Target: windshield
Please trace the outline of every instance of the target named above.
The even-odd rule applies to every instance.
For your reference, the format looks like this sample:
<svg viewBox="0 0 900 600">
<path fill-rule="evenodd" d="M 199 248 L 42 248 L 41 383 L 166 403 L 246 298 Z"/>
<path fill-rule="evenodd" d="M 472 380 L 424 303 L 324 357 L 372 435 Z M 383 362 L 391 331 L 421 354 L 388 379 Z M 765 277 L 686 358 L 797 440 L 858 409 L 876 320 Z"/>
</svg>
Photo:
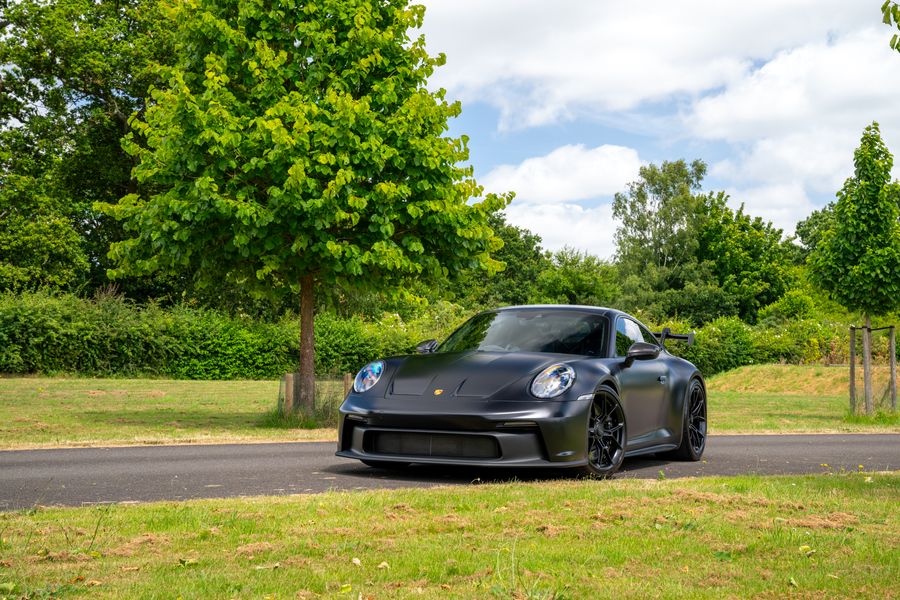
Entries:
<svg viewBox="0 0 900 600">
<path fill-rule="evenodd" d="M 437 352 L 491 351 L 506 352 L 520 351 L 571 354 L 593 356 L 605 356 L 607 340 L 607 318 L 599 314 L 570 311 L 534 310 L 511 310 L 478 314 L 462 325 L 438 348 Z"/>
</svg>

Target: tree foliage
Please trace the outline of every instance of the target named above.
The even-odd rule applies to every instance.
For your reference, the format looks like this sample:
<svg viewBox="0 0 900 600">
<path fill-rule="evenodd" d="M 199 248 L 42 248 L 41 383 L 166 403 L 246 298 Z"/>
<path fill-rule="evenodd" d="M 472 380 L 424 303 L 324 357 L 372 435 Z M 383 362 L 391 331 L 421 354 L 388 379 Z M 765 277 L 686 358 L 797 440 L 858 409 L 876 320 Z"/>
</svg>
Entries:
<svg viewBox="0 0 900 600">
<path fill-rule="evenodd" d="M 135 189 L 129 176 L 133 163 L 121 148 L 120 139 L 128 129 L 128 117 L 135 111 L 142 111 L 146 93 L 155 76 L 146 69 L 150 61 L 166 60 L 170 55 L 170 28 L 153 0 L 57 0 L 51 3 L 38 0 L 19 0 L 4 4 L 0 24 L 0 91 L 0 151 L 3 157 L 0 177 L 16 179 L 19 192 L 43 196 L 41 213 L 55 222 L 54 235 L 68 221 L 89 260 L 81 263 L 78 278 L 89 290 L 105 284 L 109 242 L 122 236 L 117 224 L 92 209 L 93 201 L 113 201 Z M 160 293 L 160 287 L 128 280 L 124 285 L 143 298 Z"/>
<path fill-rule="evenodd" d="M 87 260 L 81 246 L 81 240 L 70 221 L 57 210 L 52 200 L 42 193 L 40 181 L 31 177 L 6 174 L 0 182 L 0 290 L 18 291 L 41 289 L 70 288 L 77 282 L 87 268 Z"/>
<path fill-rule="evenodd" d="M 812 279 L 835 300 L 850 310 L 873 316 L 881 315 L 900 308 L 900 183 L 891 180 L 893 157 L 881 138 L 878 124 L 874 123 L 865 129 L 859 146 L 854 153 L 854 175 L 847 179 L 837 195 L 832 226 L 822 234 L 821 240 L 809 257 Z"/>
<path fill-rule="evenodd" d="M 612 304 L 618 293 L 618 273 L 613 265 L 587 253 L 570 248 L 564 248 L 554 253 L 548 253 L 549 262 L 539 274 L 536 281 L 535 290 L 531 298 L 531 302 L 590 305 L 601 306 Z"/>
<path fill-rule="evenodd" d="M 486 216 L 505 203 L 495 196 L 471 205 L 466 200 L 481 193 L 468 168 L 457 164 L 467 159 L 466 139 L 446 138 L 447 120 L 457 115 L 460 107 L 425 89 L 426 79 L 444 59 L 427 56 L 423 36 L 411 41 L 406 30 L 420 26 L 424 10 L 399 0 L 389 2 L 325 0 L 311 3 L 280 2 L 273 5 L 220 1 L 176 5 L 171 19 L 178 24 L 178 65 L 160 69 L 167 85 L 154 90 L 145 118 L 135 118 L 127 148 L 139 160 L 134 172 L 139 182 L 160 191 L 126 196 L 119 204 L 106 204 L 103 209 L 123 221 L 132 238 L 112 245 L 119 267 L 114 273 L 192 272 L 212 286 L 226 279 L 267 292 L 295 291 L 302 275 L 313 274 L 322 286 L 383 286 L 396 276 L 437 276 L 480 264 L 495 268 L 488 252 L 497 247 Z"/>
<path fill-rule="evenodd" d="M 503 242 L 503 246 L 492 255 L 496 260 L 503 263 L 503 270 L 489 276 L 478 270 L 467 272 L 455 288 L 459 291 L 452 298 L 471 307 L 493 307 L 505 305 L 526 304 L 534 295 L 539 275 L 551 264 L 541 247 L 541 238 L 528 230 L 508 224 L 502 212 L 490 216 L 489 224 L 499 239 Z"/>
<path fill-rule="evenodd" d="M 834 203 L 832 201 L 824 207 L 814 211 L 805 219 L 799 222 L 796 227 L 796 234 L 803 248 L 805 256 L 814 251 L 821 240 L 823 235 L 826 231 L 834 226 Z"/>
<path fill-rule="evenodd" d="M 753 322 L 759 309 L 777 299 L 786 289 L 791 252 L 780 230 L 758 218 L 748 216 L 742 207 L 735 211 L 728 207 L 728 196 L 722 192 L 705 193 L 700 190 L 707 167 L 700 159 L 689 163 L 681 160 L 641 167 L 638 180 L 630 184 L 626 193 L 616 194 L 612 212 L 622 223 L 616 233 L 616 239 L 622 285 L 621 303 L 627 308 L 644 311 L 651 318 L 660 320 L 676 316 L 700 325 L 721 316 L 739 316 Z"/>
<path fill-rule="evenodd" d="M 651 265 L 664 269 L 675 269 L 691 260 L 696 248 L 696 224 L 703 198 L 698 193 L 707 167 L 700 159 L 688 164 L 683 160 L 672 162 L 664 161 L 660 167 L 652 164 L 640 167 L 638 180 L 628 184 L 626 193 L 616 193 L 613 204 L 613 216 L 622 223 L 616 233 L 617 254 L 619 262 L 628 270 L 639 269 Z"/>
<path fill-rule="evenodd" d="M 738 315 L 747 320 L 754 320 L 758 310 L 780 298 L 786 290 L 790 277 L 791 252 L 790 243 L 783 240 L 782 231 L 759 217 L 751 217 L 745 213 L 743 205 L 735 211 L 727 206 L 728 197 L 721 193 L 709 197 L 709 202 L 704 205 L 706 212 L 699 227 L 697 262 L 709 265 L 716 282 L 725 294 L 732 299 Z"/>
<path fill-rule="evenodd" d="M 892 0 L 885 0 L 882 6 L 883 23 L 889 26 L 894 26 L 900 30 L 900 4 Z M 895 33 L 890 40 L 890 47 L 900 53 L 900 33 Z"/>
<path fill-rule="evenodd" d="M 748 216 L 742 207 L 735 211 L 727 205 L 729 198 L 723 193 L 703 193 L 701 187 L 707 166 L 697 159 L 690 164 L 681 160 L 641 167 L 638 180 L 629 185 L 626 193 L 616 194 L 613 213 L 622 223 L 616 233 L 617 249 L 622 285 L 621 303 L 627 308 L 644 311 L 651 318 L 659 320 L 676 316 L 700 325 L 720 316 L 736 315 L 754 321 L 758 309 L 777 299 L 784 291 L 789 279 L 790 247 L 782 238 L 782 232 L 761 219 Z"/>
</svg>

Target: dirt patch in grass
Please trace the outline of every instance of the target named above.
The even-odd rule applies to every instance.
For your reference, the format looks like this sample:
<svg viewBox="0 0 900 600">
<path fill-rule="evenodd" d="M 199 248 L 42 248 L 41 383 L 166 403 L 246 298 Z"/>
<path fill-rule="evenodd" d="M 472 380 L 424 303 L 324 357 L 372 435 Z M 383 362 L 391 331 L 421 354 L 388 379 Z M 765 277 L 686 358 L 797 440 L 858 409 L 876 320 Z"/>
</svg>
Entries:
<svg viewBox="0 0 900 600">
<path fill-rule="evenodd" d="M 235 551 L 237 555 L 246 558 L 250 560 L 254 559 L 257 555 L 271 552 L 275 549 L 274 545 L 268 542 L 255 542 L 253 543 L 249 543 L 238 547 Z"/>
<path fill-rule="evenodd" d="M 144 533 L 109 551 L 112 556 L 131 557 L 137 554 L 159 553 L 161 548 L 170 544 L 169 536 L 151 533 Z"/>
</svg>

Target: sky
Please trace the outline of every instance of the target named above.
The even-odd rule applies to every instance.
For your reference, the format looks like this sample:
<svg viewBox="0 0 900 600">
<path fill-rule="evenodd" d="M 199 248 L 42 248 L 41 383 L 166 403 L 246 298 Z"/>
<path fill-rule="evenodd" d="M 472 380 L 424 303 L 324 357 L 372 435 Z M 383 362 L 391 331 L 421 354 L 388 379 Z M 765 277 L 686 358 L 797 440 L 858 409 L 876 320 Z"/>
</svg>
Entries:
<svg viewBox="0 0 900 600">
<path fill-rule="evenodd" d="M 883 138 L 900 163 L 900 55 L 888 47 L 893 30 L 881 23 L 880 0 L 754 0 L 746 3 L 717 0 L 642 0 L 423 0 L 427 8 L 423 30 L 430 54 L 445 53 L 448 62 L 431 77 L 429 87 L 446 89 L 448 98 L 462 101 L 462 115 L 451 123 L 451 135 L 469 135 L 470 159 L 478 182 L 489 192 L 515 191 L 517 197 L 506 210 L 508 222 L 540 234 L 545 248 L 553 250 L 568 246 L 610 259 L 615 252 L 612 196 L 638 177 L 639 166 L 669 160 L 703 159 L 709 168 L 703 189 L 728 192 L 730 202 L 792 234 L 796 223 L 834 199 L 844 180 L 853 174 L 852 156 L 866 125 L 879 121 Z"/>
</svg>

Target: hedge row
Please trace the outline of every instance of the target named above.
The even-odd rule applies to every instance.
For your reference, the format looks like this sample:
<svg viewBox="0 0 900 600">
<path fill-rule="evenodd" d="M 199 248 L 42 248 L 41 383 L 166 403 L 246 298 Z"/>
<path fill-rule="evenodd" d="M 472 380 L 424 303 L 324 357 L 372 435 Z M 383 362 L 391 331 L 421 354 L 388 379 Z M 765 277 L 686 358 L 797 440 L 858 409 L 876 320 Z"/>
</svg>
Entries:
<svg viewBox="0 0 900 600">
<path fill-rule="evenodd" d="M 86 300 L 69 295 L 53 296 L 42 294 L 0 295 L 0 374 L 49 374 L 68 373 L 99 377 L 152 376 L 185 379 L 273 379 L 296 368 L 299 351 L 299 320 L 287 319 L 277 323 L 263 323 L 228 317 L 216 312 L 180 307 L 165 309 L 153 306 L 139 307 L 118 298 Z M 342 320 L 326 313 L 316 317 L 317 372 L 322 376 L 354 371 L 375 357 L 411 352 L 422 339 L 447 334 L 464 316 L 452 305 L 440 305 L 427 316 L 407 324 L 394 315 L 377 322 L 365 322 L 359 319 Z"/>
<path fill-rule="evenodd" d="M 273 379 L 295 369 L 299 352 L 299 321 L 289 318 L 277 323 L 261 323 L 188 307 L 164 309 L 155 306 L 139 307 L 116 297 L 86 300 L 69 295 L 0 294 L 0 374 L 47 374 L 68 373 L 99 377 L 150 376 L 189 379 Z M 671 351 L 693 361 L 706 376 L 753 363 L 846 363 L 848 352 L 847 324 L 811 316 L 805 303 L 791 299 L 768 310 L 762 323 L 752 327 L 735 318 L 720 318 L 697 330 L 695 345 L 689 347 L 674 341 L 667 343 Z M 374 358 L 412 352 L 416 344 L 425 339 L 446 337 L 466 316 L 460 307 L 447 303 L 431 307 L 425 315 L 406 323 L 393 314 L 377 322 L 338 318 L 327 313 L 316 316 L 317 371 L 321 376 L 353 372 Z M 876 360 L 885 361 L 888 353 L 886 336 L 876 336 L 874 346 Z M 676 331 L 690 330 L 684 322 L 662 323 Z"/>
<path fill-rule="evenodd" d="M 734 317 L 722 317 L 697 330 L 693 347 L 679 342 L 667 342 L 670 351 L 691 361 L 707 376 L 746 365 L 779 363 L 798 364 L 849 364 L 849 337 L 848 324 L 817 318 L 800 318 L 772 323 L 763 323 L 752 327 Z M 879 363 L 887 363 L 889 354 L 887 335 L 873 335 L 873 359 Z M 859 333 L 857 343 L 857 355 L 862 356 L 861 337 Z M 670 324 L 674 332 L 685 328 L 682 323 Z"/>
</svg>

